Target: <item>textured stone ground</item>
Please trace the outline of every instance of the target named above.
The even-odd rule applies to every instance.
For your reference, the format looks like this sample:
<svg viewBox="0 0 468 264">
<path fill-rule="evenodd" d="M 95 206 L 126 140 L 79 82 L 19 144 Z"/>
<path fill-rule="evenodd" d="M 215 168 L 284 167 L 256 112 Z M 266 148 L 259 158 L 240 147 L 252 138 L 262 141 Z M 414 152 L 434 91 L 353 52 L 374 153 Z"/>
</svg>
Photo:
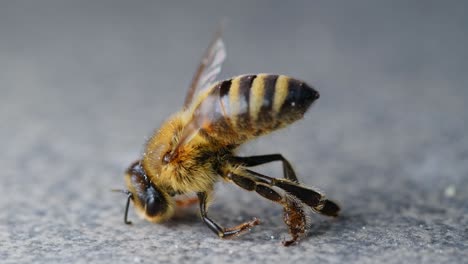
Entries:
<svg viewBox="0 0 468 264">
<path fill-rule="evenodd" d="M 468 258 L 468 143 L 467 128 L 468 68 L 465 6 L 446 6 L 442 3 L 394 1 L 307 2 L 290 5 L 264 1 L 219 5 L 215 1 L 198 4 L 162 4 L 136 1 L 131 3 L 82 1 L 69 4 L 59 1 L 0 3 L 0 171 L 0 263 L 247 263 L 465 263 Z M 228 184 L 218 185 L 216 201 L 210 211 L 212 218 L 228 226 L 257 215 L 263 223 L 238 239 L 223 241 L 215 237 L 199 220 L 196 208 L 186 210 L 166 224 L 156 225 L 137 219 L 133 211 L 129 214 L 135 224 L 127 227 L 122 221 L 125 198 L 109 190 L 123 187 L 122 172 L 129 163 L 138 157 L 145 139 L 167 116 L 178 110 L 192 73 L 217 24 L 223 17 L 227 18 L 225 38 L 229 56 L 222 77 L 253 72 L 285 73 L 303 79 L 317 87 L 322 96 L 302 122 L 245 146 L 240 152 L 245 155 L 281 152 L 290 159 L 304 184 L 318 186 L 343 207 L 342 216 L 333 220 L 314 215 L 309 235 L 295 247 L 285 248 L 280 245 L 287 235 L 278 206 Z M 258 169 L 272 176 L 280 176 L 280 166 L 276 164 Z"/>
</svg>

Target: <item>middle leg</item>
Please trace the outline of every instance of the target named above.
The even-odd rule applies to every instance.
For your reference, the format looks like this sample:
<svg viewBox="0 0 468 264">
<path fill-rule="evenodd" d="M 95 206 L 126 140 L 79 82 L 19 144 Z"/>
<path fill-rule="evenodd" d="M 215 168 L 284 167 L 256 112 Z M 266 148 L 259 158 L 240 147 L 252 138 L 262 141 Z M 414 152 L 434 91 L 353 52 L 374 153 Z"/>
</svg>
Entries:
<svg viewBox="0 0 468 264">
<path fill-rule="evenodd" d="M 254 226 L 259 224 L 261 222 L 255 217 L 253 220 L 243 223 L 231 228 L 226 228 L 222 227 L 215 222 L 207 216 L 207 212 L 208 192 L 201 192 L 197 193 L 200 204 L 200 210 L 201 216 L 205 224 L 215 233 L 221 238 L 231 238 L 235 236 L 238 236 L 247 231 Z"/>
</svg>

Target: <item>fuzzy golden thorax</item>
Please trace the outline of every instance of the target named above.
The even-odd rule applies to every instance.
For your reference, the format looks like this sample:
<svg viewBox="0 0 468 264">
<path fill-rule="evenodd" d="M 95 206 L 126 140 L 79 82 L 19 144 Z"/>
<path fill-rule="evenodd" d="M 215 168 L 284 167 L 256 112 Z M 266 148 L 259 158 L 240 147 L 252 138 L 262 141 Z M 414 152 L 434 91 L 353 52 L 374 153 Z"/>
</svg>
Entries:
<svg viewBox="0 0 468 264">
<path fill-rule="evenodd" d="M 190 111 L 185 111 L 176 114 L 163 124 L 157 132 L 151 137 L 147 143 L 142 163 L 144 169 L 150 181 L 161 189 L 173 195 L 194 192 L 202 192 L 212 190 L 214 184 L 218 179 L 218 172 L 217 168 L 225 155 L 221 147 L 214 142 L 210 142 L 207 138 L 197 131 L 190 127 L 191 116 Z M 184 144 L 179 145 L 180 141 L 185 139 Z"/>
</svg>

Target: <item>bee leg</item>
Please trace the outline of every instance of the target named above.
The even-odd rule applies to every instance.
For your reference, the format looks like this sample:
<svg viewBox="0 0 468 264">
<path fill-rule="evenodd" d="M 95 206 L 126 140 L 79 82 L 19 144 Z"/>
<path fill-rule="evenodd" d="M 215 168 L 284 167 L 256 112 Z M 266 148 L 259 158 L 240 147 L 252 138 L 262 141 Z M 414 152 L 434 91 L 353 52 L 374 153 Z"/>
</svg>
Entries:
<svg viewBox="0 0 468 264">
<path fill-rule="evenodd" d="M 336 217 L 340 211 L 340 207 L 334 202 L 325 198 L 323 194 L 317 191 L 312 189 L 293 182 L 286 179 L 280 179 L 269 177 L 253 171 L 245 170 L 245 171 L 252 179 L 256 179 L 257 181 L 265 183 L 271 186 L 277 187 L 296 197 L 301 201 L 309 206 L 318 213 L 328 216 Z"/>
<path fill-rule="evenodd" d="M 235 173 L 229 172 L 226 178 L 240 187 L 249 191 L 254 191 L 265 198 L 282 205 L 284 209 L 283 219 L 288 228 L 292 238 L 282 243 L 286 246 L 288 246 L 292 244 L 305 234 L 307 226 L 307 217 L 302 205 L 302 202 L 297 198 L 285 192 L 281 194 L 274 190 L 272 185 L 261 179 L 256 178 L 247 173 L 244 174 L 239 172 Z"/>
<path fill-rule="evenodd" d="M 313 208 L 313 210 L 323 215 L 324 215 L 332 217 L 337 217 L 339 213 L 340 209 L 339 205 L 332 201 L 327 199 L 325 199 L 322 204 Z"/>
<path fill-rule="evenodd" d="M 200 210 L 201 216 L 205 224 L 215 233 L 221 238 L 231 238 L 235 236 L 238 236 L 247 231 L 254 226 L 259 224 L 260 222 L 256 217 L 252 220 L 241 224 L 231 228 L 224 228 L 220 226 L 207 216 L 207 206 L 208 194 L 205 192 L 197 193 L 200 204 Z"/>
<path fill-rule="evenodd" d="M 306 230 L 308 226 L 307 217 L 301 202 L 294 198 L 290 196 L 286 196 L 286 204 L 284 205 L 283 216 L 283 220 L 288 227 L 291 238 L 292 239 L 283 241 L 283 246 L 289 246 L 293 244 L 306 233 Z"/>
<path fill-rule="evenodd" d="M 271 154 L 267 155 L 263 155 L 246 157 L 234 157 L 233 160 L 234 163 L 249 167 L 255 166 L 275 161 L 282 161 L 283 167 L 283 172 L 284 178 L 288 179 L 289 180 L 298 183 L 298 180 L 293 168 L 292 167 L 288 160 L 287 160 L 280 154 Z"/>
<path fill-rule="evenodd" d="M 327 216 L 337 216 L 340 209 L 336 203 L 330 200 L 323 198 L 323 195 L 313 190 L 298 185 L 299 182 L 293 169 L 289 162 L 280 154 L 268 154 L 270 155 L 265 155 L 245 157 L 234 157 L 232 160 L 233 164 L 246 166 L 247 167 L 255 166 L 274 161 L 283 161 L 283 166 L 284 178 L 287 180 L 273 178 L 248 170 L 247 171 L 257 178 L 267 183 L 278 187 L 298 197 L 302 201 L 312 207 L 314 211 Z"/>
</svg>

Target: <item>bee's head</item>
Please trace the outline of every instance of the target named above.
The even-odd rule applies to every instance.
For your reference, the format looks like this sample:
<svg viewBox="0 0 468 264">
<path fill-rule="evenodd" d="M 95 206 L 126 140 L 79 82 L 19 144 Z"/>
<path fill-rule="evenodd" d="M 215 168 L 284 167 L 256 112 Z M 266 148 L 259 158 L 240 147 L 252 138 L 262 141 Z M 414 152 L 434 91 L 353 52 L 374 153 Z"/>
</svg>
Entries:
<svg viewBox="0 0 468 264">
<path fill-rule="evenodd" d="M 128 200 L 125 215 L 125 223 L 131 223 L 127 221 L 128 204 L 130 200 L 132 200 L 138 214 L 149 221 L 154 222 L 160 222 L 170 217 L 173 213 L 172 198 L 165 192 L 153 184 L 148 178 L 144 170 L 139 161 L 137 161 L 128 168 L 126 172 L 125 178 L 127 189 L 124 193 L 128 194 Z"/>
</svg>

